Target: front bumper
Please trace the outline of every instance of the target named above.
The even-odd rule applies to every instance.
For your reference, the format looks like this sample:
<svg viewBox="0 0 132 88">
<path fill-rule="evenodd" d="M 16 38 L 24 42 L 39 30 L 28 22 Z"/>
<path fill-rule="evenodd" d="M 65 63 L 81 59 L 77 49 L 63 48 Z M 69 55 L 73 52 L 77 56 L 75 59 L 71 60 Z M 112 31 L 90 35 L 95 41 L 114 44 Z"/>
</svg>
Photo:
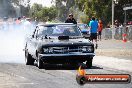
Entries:
<svg viewBox="0 0 132 88">
<path fill-rule="evenodd" d="M 46 62 L 54 62 L 52 63 L 57 62 L 67 62 L 71 61 L 78 62 L 83 62 L 94 57 L 95 55 L 95 53 L 71 53 L 69 54 L 39 54 L 40 59 L 41 59 Z"/>
</svg>

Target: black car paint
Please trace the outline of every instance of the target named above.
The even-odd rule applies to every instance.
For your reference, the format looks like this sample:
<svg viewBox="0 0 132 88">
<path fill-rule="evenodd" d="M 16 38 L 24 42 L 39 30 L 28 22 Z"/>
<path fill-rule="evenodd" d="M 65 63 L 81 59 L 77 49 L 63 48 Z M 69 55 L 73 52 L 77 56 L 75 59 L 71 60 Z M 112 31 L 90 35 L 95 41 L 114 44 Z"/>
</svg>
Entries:
<svg viewBox="0 0 132 88">
<path fill-rule="evenodd" d="M 43 52 L 43 48 L 48 47 L 59 47 L 70 46 L 74 46 L 72 45 L 77 46 L 75 45 L 84 46 L 92 46 L 93 48 L 93 52 L 90 53 L 92 54 L 85 56 L 87 57 L 87 59 L 83 58 L 82 60 L 84 61 L 89 59 L 88 58 L 91 58 L 94 57 L 95 53 L 94 55 L 94 46 L 88 39 L 86 40 L 86 39 L 81 37 L 79 38 L 74 37 L 72 38 L 69 37 L 69 39 L 63 39 L 61 40 L 57 38 L 59 37 L 54 36 L 50 37 L 52 36 L 47 36 L 47 38 L 43 37 L 44 38 L 38 38 L 36 34 L 35 36 L 35 31 L 37 31 L 37 26 L 32 36 L 28 37 L 26 40 L 26 49 L 31 56 L 35 59 L 37 60 L 37 58 L 39 55 L 40 53 L 42 56 Z M 53 57 L 56 58 L 53 56 L 51 57 L 52 59 L 49 61 L 49 59 L 46 61 L 52 62 L 51 60 L 53 60 Z M 85 42 L 83 40 L 89 41 L 87 42 Z M 63 57 L 67 57 L 65 59 L 69 57 L 65 56 Z M 58 60 L 56 59 L 56 61 L 60 61 Z M 72 56 L 71 54 L 70 59 Z M 77 60 L 75 59 L 74 59 L 75 61 Z M 41 58 L 44 59 L 46 58 Z M 49 56 L 47 57 L 49 58 Z M 80 55 L 81 57 L 81 54 Z M 76 55 L 75 56 L 76 58 Z"/>
</svg>

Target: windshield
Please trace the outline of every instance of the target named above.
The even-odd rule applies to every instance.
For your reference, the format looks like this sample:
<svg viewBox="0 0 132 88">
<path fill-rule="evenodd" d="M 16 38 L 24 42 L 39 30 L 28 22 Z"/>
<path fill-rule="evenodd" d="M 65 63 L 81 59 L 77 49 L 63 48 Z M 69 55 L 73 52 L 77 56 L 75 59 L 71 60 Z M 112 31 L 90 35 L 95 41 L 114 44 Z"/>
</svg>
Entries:
<svg viewBox="0 0 132 88">
<path fill-rule="evenodd" d="M 38 36 L 46 36 L 44 35 L 51 36 L 81 36 L 81 32 L 80 31 L 77 27 L 78 26 L 68 25 L 58 25 L 56 26 L 39 26 L 39 29 Z"/>
</svg>

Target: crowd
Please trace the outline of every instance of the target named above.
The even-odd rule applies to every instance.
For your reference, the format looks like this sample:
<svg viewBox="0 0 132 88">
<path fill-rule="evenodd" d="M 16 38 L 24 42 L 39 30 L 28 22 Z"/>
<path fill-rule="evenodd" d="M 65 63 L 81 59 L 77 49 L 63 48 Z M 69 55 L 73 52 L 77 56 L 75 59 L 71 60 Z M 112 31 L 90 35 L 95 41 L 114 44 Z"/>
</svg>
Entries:
<svg viewBox="0 0 132 88">
<path fill-rule="evenodd" d="M 94 43 L 95 43 L 95 48 L 97 49 L 98 45 L 97 42 L 97 37 L 98 39 L 99 40 L 101 41 L 101 38 L 103 27 L 102 21 L 100 19 L 99 21 L 95 19 L 97 18 L 94 17 L 93 16 L 88 24 L 90 31 L 90 40 Z M 70 23 L 77 24 L 76 20 L 74 19 L 73 14 L 69 14 L 68 18 L 66 19 L 65 23 Z M 95 41 L 95 42 L 94 42 L 94 41 Z"/>
<path fill-rule="evenodd" d="M 5 18 L 1 20 L 0 25 L 0 30 L 9 30 L 14 29 L 12 30 L 16 29 L 14 30 L 22 29 L 26 29 L 24 30 L 28 29 L 32 29 L 36 24 L 37 26 L 37 21 L 35 20 L 30 19 L 32 18 L 28 18 L 24 16 L 23 17 L 13 18 L 9 18 L 11 19 L 7 18 L 5 20 Z"/>
</svg>

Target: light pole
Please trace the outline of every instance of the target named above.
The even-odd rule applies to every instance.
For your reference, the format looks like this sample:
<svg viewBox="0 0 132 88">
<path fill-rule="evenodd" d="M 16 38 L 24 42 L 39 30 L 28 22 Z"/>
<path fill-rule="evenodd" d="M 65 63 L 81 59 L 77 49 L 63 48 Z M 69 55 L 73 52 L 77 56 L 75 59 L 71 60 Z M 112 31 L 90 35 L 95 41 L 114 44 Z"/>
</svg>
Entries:
<svg viewBox="0 0 132 88">
<path fill-rule="evenodd" d="M 112 0 L 112 39 L 114 39 L 114 10 L 115 4 L 118 4 L 118 0 Z"/>
<path fill-rule="evenodd" d="M 114 0 L 112 0 L 112 30 L 114 27 Z"/>
<path fill-rule="evenodd" d="M 126 15 L 126 10 L 124 10 L 125 14 L 124 23 L 125 27 L 127 22 L 126 21 L 126 17 L 127 13 Z"/>
</svg>

